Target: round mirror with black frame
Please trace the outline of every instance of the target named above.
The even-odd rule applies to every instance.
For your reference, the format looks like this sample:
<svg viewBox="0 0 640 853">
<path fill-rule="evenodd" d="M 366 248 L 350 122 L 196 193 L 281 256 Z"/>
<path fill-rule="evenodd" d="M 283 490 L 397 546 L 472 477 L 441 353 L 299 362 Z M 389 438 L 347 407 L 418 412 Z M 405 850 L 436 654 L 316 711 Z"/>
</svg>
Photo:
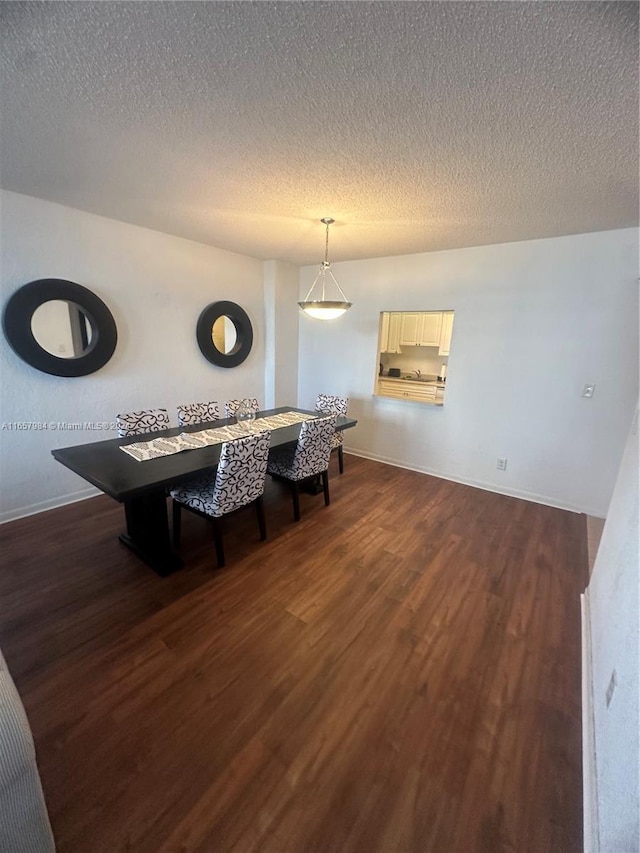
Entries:
<svg viewBox="0 0 640 853">
<path fill-rule="evenodd" d="M 253 340 L 253 333 L 250 320 L 246 312 L 235 303 L 228 301 L 221 301 L 209 304 L 201 313 L 197 323 L 196 335 L 199 348 L 208 361 L 218 366 L 227 368 L 239 366 L 250 353 Z"/>
<path fill-rule="evenodd" d="M 114 318 L 105 303 L 87 288 L 71 281 L 50 278 L 35 280 L 19 288 L 8 300 L 3 313 L 2 324 L 6 339 L 16 354 L 32 367 L 48 374 L 65 377 L 75 377 L 91 374 L 105 365 L 113 354 L 117 341 L 117 330 Z"/>
</svg>

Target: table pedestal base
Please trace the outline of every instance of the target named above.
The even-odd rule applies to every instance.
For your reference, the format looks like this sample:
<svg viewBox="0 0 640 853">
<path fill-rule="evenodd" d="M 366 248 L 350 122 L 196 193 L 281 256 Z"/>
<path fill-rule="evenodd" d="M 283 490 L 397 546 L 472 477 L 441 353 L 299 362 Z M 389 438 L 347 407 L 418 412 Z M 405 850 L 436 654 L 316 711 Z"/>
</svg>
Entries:
<svg viewBox="0 0 640 853">
<path fill-rule="evenodd" d="M 124 502 L 127 532 L 120 535 L 119 539 L 161 576 L 166 576 L 183 565 L 180 559 L 173 549 L 170 536 L 165 491 L 156 491 Z"/>
</svg>

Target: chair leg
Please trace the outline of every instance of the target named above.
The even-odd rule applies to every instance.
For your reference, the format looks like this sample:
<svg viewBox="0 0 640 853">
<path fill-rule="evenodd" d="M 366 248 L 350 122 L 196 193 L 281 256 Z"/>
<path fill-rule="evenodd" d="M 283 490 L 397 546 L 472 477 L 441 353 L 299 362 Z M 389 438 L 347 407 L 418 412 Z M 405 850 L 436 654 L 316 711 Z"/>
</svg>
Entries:
<svg viewBox="0 0 640 853">
<path fill-rule="evenodd" d="M 172 514 L 173 542 L 177 548 L 180 544 L 181 534 L 181 507 L 180 503 L 173 499 L 172 504 Z"/>
<path fill-rule="evenodd" d="M 339 470 L 340 474 L 344 474 L 344 464 L 343 449 L 342 445 L 339 445 L 338 450 Z"/>
<path fill-rule="evenodd" d="M 327 507 L 330 503 L 329 485 L 328 470 L 322 471 L 322 479 L 324 495 L 325 504 Z"/>
<path fill-rule="evenodd" d="M 263 502 L 263 498 L 261 495 L 255 502 L 256 506 L 256 510 L 260 535 L 260 538 L 263 542 L 267 537 Z"/>
<path fill-rule="evenodd" d="M 299 485 L 297 481 L 292 481 L 292 493 L 294 516 L 294 521 L 300 521 L 299 491 Z"/>
<path fill-rule="evenodd" d="M 220 520 L 216 517 L 212 517 L 213 525 L 213 530 L 215 549 L 216 550 L 217 564 L 218 568 L 223 568 L 225 565 L 225 560 L 221 527 Z"/>
</svg>

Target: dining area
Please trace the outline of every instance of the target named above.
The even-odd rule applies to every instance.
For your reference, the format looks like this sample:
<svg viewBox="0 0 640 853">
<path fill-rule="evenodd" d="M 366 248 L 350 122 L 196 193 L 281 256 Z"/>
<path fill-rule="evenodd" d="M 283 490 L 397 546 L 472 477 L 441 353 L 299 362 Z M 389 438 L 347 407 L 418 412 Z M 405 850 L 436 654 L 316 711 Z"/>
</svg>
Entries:
<svg viewBox="0 0 640 853">
<path fill-rule="evenodd" d="M 168 408 L 142 409 L 116 415 L 118 438 L 51 450 L 54 459 L 123 505 L 126 529 L 118 539 L 158 574 L 164 577 L 181 567 L 182 511 L 201 517 L 212 527 L 212 564 L 220 569 L 226 565 L 223 529 L 234 522 L 226 517 L 253 506 L 256 516 L 259 540 L 264 541 L 269 533 L 263 499 L 267 477 L 285 483 L 290 494 L 294 524 L 301 518 L 301 494 L 306 508 L 309 495 L 322 493 L 325 507 L 330 505 L 329 467 L 334 450 L 340 474 L 344 472 L 343 439 L 345 430 L 355 427 L 358 421 L 347 416 L 348 399 L 319 393 L 314 411 L 287 406 L 261 410 L 257 398 L 242 398 L 181 404 L 176 407 L 177 426 L 173 426 Z"/>
<path fill-rule="evenodd" d="M 297 390 L 291 382 L 275 393 L 274 376 L 267 377 L 257 396 L 248 396 L 246 389 L 259 387 L 255 373 L 254 336 L 261 333 L 249 313 L 236 302 L 219 299 L 203 307 L 190 334 L 184 326 L 175 360 L 189 373 L 188 382 L 161 368 L 157 385 L 144 391 L 151 406 L 139 405 L 138 377 L 151 363 L 161 365 L 167 357 L 166 349 L 146 362 L 114 366 L 120 359 L 122 317 L 89 288 L 64 278 L 36 279 L 18 287 L 4 306 L 3 325 L 6 341 L 20 361 L 36 373 L 30 382 L 42 413 L 40 386 L 46 384 L 59 417 L 15 424 L 30 430 L 17 450 L 22 458 L 34 459 L 33 475 L 38 484 L 42 478 L 34 460 L 53 457 L 58 464 L 46 474 L 68 501 L 95 495 L 95 488 L 124 506 L 125 527 L 118 539 L 162 577 L 182 567 L 182 518 L 185 512 L 203 517 L 213 530 L 212 563 L 221 569 L 226 561 L 222 530 L 234 522 L 226 517 L 253 505 L 260 541 L 269 534 L 262 500 L 267 477 L 285 484 L 291 498 L 293 521 L 298 522 L 309 495 L 323 494 L 325 507 L 330 504 L 329 461 L 335 455 L 340 475 L 344 472 L 343 433 L 358 423 L 347 415 L 348 397 L 319 392 L 313 408 L 277 404 L 298 398 Z M 91 430 L 91 438 L 71 446 L 63 445 L 61 431 L 69 429 Z M 124 369 L 133 386 L 112 385 L 110 372 Z M 78 421 L 60 417 L 63 398 L 66 412 L 73 406 Z M 98 440 L 94 430 L 116 430 L 117 436 Z M 73 384 L 70 394 L 55 391 L 60 382 Z M 232 368 L 241 371 L 240 382 L 229 380 Z M 75 488 L 69 470 L 86 482 Z M 217 399 L 209 398 L 213 370 Z M 87 421 L 90 413 L 100 411 L 100 421 Z M 199 353 L 196 361 L 188 361 L 195 344 Z M 15 471 L 16 480 L 23 478 L 23 469 Z M 265 323 L 265 335 L 274 331 Z M 8 436 L 17 443 L 17 433 Z M 35 504 L 46 509 L 46 501 Z"/>
</svg>

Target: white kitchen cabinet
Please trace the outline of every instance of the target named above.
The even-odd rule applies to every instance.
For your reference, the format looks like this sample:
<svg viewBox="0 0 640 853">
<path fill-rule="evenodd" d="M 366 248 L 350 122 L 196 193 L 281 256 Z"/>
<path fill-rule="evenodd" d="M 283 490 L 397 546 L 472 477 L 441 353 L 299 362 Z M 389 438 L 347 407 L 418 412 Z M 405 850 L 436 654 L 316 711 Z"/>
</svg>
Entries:
<svg viewBox="0 0 640 853">
<path fill-rule="evenodd" d="M 400 353 L 400 346 L 399 342 L 400 338 L 401 320 L 402 316 L 400 312 L 383 312 L 382 317 L 380 347 L 380 351 L 384 353 Z"/>
<path fill-rule="evenodd" d="M 419 331 L 421 320 L 421 314 L 415 313 L 404 313 L 402 316 L 401 326 L 400 343 L 401 346 L 417 346 L 419 339 Z"/>
<path fill-rule="evenodd" d="M 400 312 L 391 312 L 389 324 L 389 347 L 388 352 L 399 353 L 400 351 L 400 346 L 399 342 L 400 338 L 401 322 L 401 318 L 402 316 Z"/>
<path fill-rule="evenodd" d="M 454 315 L 454 311 L 442 312 L 442 320 L 439 347 L 439 355 L 449 355 L 452 334 Z"/>
<path fill-rule="evenodd" d="M 421 314 L 421 321 L 419 337 L 419 345 L 424 346 L 439 346 L 440 342 L 442 321 L 442 312 L 430 312 Z"/>
<path fill-rule="evenodd" d="M 413 312 L 402 314 L 400 341 L 400 347 L 417 346 L 432 346 L 439 347 L 442 321 L 442 312 L 428 312 L 422 313 Z"/>
<path fill-rule="evenodd" d="M 382 312 L 381 316 L 380 335 L 380 342 L 379 344 L 380 352 L 387 352 L 389 327 L 389 318 L 390 316 L 388 312 Z"/>
<path fill-rule="evenodd" d="M 436 404 L 442 404 L 443 400 L 443 392 L 437 386 L 419 382 L 414 382 L 406 380 L 381 379 L 378 380 L 378 395 L 402 400 Z"/>
</svg>

